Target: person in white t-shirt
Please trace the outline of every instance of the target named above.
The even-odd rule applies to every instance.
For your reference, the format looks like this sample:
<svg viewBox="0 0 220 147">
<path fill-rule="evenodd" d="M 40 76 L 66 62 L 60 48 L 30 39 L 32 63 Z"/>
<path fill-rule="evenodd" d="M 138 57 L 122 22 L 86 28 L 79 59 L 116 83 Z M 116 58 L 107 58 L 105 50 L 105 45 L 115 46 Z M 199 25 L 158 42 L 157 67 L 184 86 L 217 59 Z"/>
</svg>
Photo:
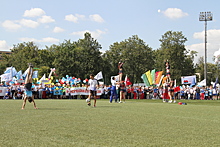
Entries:
<svg viewBox="0 0 220 147">
<path fill-rule="evenodd" d="M 96 97 L 97 93 L 96 89 L 98 85 L 98 82 L 95 78 L 94 80 L 94 75 L 92 74 L 91 73 L 90 78 L 88 82 L 88 86 L 87 84 L 86 91 L 89 85 L 89 89 L 90 91 L 89 96 L 86 100 L 86 101 L 89 107 L 91 104 L 91 97 L 93 97 L 94 101 L 94 107 L 96 107 Z"/>
</svg>

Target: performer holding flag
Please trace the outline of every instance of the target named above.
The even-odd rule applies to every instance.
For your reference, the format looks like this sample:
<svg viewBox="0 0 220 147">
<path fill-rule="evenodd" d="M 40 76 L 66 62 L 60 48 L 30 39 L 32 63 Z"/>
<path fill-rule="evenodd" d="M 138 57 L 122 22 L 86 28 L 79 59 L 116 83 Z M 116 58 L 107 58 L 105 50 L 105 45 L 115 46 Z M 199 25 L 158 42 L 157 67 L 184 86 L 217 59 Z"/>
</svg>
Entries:
<svg viewBox="0 0 220 147">
<path fill-rule="evenodd" d="M 34 106 L 35 109 L 39 109 L 36 107 L 36 104 L 32 95 L 32 81 L 33 69 L 33 65 L 30 63 L 28 63 L 29 66 L 27 70 L 27 75 L 25 81 L 25 87 L 24 85 L 25 93 L 24 100 L 23 102 L 22 109 L 24 109 L 26 104 L 26 103 L 27 98 L 30 103 L 33 102 Z"/>
</svg>

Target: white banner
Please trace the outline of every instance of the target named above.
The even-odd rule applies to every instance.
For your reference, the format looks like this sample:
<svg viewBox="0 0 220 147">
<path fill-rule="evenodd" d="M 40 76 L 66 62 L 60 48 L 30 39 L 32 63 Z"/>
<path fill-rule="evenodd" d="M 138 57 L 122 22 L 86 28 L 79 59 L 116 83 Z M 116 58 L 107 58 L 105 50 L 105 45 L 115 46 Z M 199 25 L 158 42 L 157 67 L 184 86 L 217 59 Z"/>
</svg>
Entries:
<svg viewBox="0 0 220 147">
<path fill-rule="evenodd" d="M 8 81 L 12 80 L 12 76 L 11 73 L 4 73 L 6 74 L 2 74 L 1 77 L 1 81 Z"/>
<path fill-rule="evenodd" d="M 7 87 L 0 87 L 0 96 L 5 96 L 6 92 L 7 92 Z"/>
<path fill-rule="evenodd" d="M 87 87 L 73 87 L 75 88 L 73 88 L 68 89 L 67 87 L 66 91 L 66 95 L 70 95 L 68 94 L 73 95 L 89 95 L 90 92 L 89 87 L 87 91 L 86 88 Z M 102 90 L 103 89 L 99 88 L 97 90 L 97 95 L 101 95 L 102 94 Z"/>
<path fill-rule="evenodd" d="M 192 75 L 194 76 L 185 76 L 181 77 L 181 83 L 184 84 L 196 84 L 196 75 Z"/>
</svg>

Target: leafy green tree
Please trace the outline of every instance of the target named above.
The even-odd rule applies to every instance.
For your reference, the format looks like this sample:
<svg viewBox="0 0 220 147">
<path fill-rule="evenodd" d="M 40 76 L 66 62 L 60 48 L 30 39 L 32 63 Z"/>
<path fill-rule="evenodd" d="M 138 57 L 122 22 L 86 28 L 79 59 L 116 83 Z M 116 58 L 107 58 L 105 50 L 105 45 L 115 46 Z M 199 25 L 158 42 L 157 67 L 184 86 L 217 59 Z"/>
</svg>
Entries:
<svg viewBox="0 0 220 147">
<path fill-rule="evenodd" d="M 131 77 L 132 82 L 142 82 L 141 75 L 147 71 L 153 69 L 154 67 L 153 53 L 152 48 L 151 48 L 141 39 L 136 35 L 133 35 L 133 36 L 126 39 L 124 41 L 112 43 L 114 44 L 110 46 L 110 50 L 106 51 L 105 56 L 109 62 L 109 66 L 110 65 L 112 70 L 109 72 L 113 75 L 117 75 L 118 73 L 118 69 L 117 67 L 120 60 L 124 62 L 125 62 L 124 66 L 124 75 L 127 74 Z"/>
<path fill-rule="evenodd" d="M 52 66 L 56 68 L 56 72 L 57 72 L 59 76 L 72 75 L 74 72 L 74 55 L 75 43 L 70 41 L 71 40 L 65 40 L 64 42 L 58 45 L 54 45 L 47 49 L 54 53 L 53 55 L 54 59 L 52 61 Z"/>
<path fill-rule="evenodd" d="M 90 33 L 85 33 L 83 39 L 79 39 L 79 40 L 75 42 L 71 42 L 70 40 L 67 40 L 60 44 L 51 46 L 48 50 L 53 51 L 54 55 L 53 53 L 54 60 L 52 64 L 56 69 L 57 73 L 61 76 L 70 75 L 78 77 L 83 79 L 87 77 L 90 74 L 94 74 L 98 73 L 101 69 L 101 65 L 102 61 L 100 49 L 101 49 L 101 45 L 93 38 L 92 38 Z"/>
<path fill-rule="evenodd" d="M 157 69 L 164 70 L 165 72 L 165 66 L 164 62 L 167 60 L 168 60 L 171 66 L 171 78 L 173 79 L 177 79 L 177 81 L 181 81 L 179 80 L 181 76 L 191 75 L 194 74 L 194 69 L 193 58 L 195 54 L 195 52 L 192 52 L 192 54 L 190 56 L 186 54 L 190 53 L 186 50 L 185 45 L 186 40 L 187 42 L 187 38 L 181 33 L 183 32 L 176 31 L 178 32 L 172 31 L 167 31 L 162 37 L 159 41 L 161 42 L 160 48 L 156 51 L 155 50 L 156 61 L 156 65 Z"/>
<path fill-rule="evenodd" d="M 220 74 L 218 65 L 210 63 L 207 63 L 207 85 L 209 85 L 212 83 L 210 82 L 215 82 L 215 81 L 217 77 L 220 78 L 219 74 L 219 72 Z M 202 57 L 200 57 L 197 64 L 195 65 L 195 69 L 196 73 L 197 73 L 201 76 L 201 80 L 205 79 L 204 78 L 204 58 Z"/>
<path fill-rule="evenodd" d="M 87 77 L 90 74 L 97 74 L 101 69 L 102 61 L 100 49 L 102 48 L 101 46 L 96 39 L 92 38 L 91 34 L 89 33 L 85 33 L 83 39 L 79 39 L 75 44 L 76 48 L 75 53 L 75 62 L 79 65 L 80 69 L 79 67 L 80 70 L 76 71 L 79 73 L 77 75 L 83 78 Z M 81 76 L 84 75 L 84 77 Z"/>
<path fill-rule="evenodd" d="M 7 67 L 7 62 L 5 62 L 4 60 L 0 62 L 0 75 L 3 74 Z"/>
<path fill-rule="evenodd" d="M 19 70 L 25 71 L 27 68 L 28 67 L 27 63 L 31 63 L 35 66 L 39 65 L 38 50 L 39 50 L 37 46 L 32 42 L 23 42 L 25 43 L 20 43 L 14 46 L 11 50 L 12 54 L 10 55 L 6 55 L 2 58 L 4 58 L 4 61 L 8 62 L 7 63 L 6 65 L 9 66 L 7 67 L 12 66 Z"/>
</svg>

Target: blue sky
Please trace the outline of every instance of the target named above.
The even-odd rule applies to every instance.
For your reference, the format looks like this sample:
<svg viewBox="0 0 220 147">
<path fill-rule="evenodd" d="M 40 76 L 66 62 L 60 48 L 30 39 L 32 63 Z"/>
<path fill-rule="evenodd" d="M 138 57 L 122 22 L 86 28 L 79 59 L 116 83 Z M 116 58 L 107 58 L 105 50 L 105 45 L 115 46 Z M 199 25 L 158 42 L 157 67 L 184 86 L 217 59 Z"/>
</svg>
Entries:
<svg viewBox="0 0 220 147">
<path fill-rule="evenodd" d="M 84 32 L 89 31 L 98 41 L 103 47 L 102 51 L 108 50 L 110 45 L 115 42 L 119 42 L 132 36 L 133 35 L 137 35 L 147 43 L 151 47 L 157 50 L 160 46 L 159 40 L 164 33 L 169 30 L 176 31 L 182 31 L 188 40 L 186 44 L 187 49 L 199 51 L 198 56 L 204 56 L 204 22 L 199 22 L 199 13 L 203 11 L 212 11 L 214 20 L 212 22 L 208 22 L 208 61 L 213 63 L 212 59 L 215 52 L 219 50 L 220 46 L 220 11 L 219 7 L 220 1 L 214 0 L 207 1 L 189 0 L 182 1 L 176 0 L 120 0 L 113 0 L 109 1 L 101 0 L 59 0 L 8 0 L 1 2 L 0 9 L 1 16 L 0 19 L 0 50 L 8 50 L 15 44 L 27 41 L 33 41 L 41 48 L 45 48 L 45 45 L 59 44 L 65 40 L 77 41 L 79 38 L 83 38 Z"/>
</svg>

